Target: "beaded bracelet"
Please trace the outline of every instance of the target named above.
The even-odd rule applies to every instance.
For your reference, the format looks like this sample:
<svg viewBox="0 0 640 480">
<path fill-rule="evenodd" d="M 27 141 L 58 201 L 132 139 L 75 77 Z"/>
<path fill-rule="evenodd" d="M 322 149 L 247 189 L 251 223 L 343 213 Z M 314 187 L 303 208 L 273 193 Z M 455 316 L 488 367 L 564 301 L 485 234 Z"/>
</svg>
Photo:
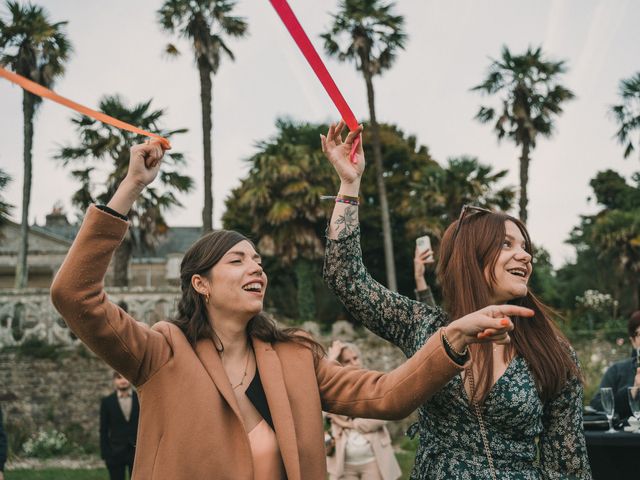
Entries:
<svg viewBox="0 0 640 480">
<path fill-rule="evenodd" d="M 353 200 L 349 198 L 344 198 L 341 196 L 337 196 L 335 200 L 336 203 L 343 203 L 355 206 L 357 206 L 359 205 L 359 201 L 356 199 L 357 200 Z"/>
</svg>

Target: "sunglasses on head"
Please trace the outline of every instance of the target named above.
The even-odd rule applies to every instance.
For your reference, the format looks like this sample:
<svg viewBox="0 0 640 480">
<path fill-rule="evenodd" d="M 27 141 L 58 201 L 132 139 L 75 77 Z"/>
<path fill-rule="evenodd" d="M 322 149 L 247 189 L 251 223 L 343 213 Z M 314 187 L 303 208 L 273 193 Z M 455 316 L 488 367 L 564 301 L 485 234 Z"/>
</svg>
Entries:
<svg viewBox="0 0 640 480">
<path fill-rule="evenodd" d="M 455 238 L 456 239 L 464 218 L 468 216 L 473 214 L 488 213 L 493 213 L 491 210 L 473 205 L 465 204 L 462 208 L 460 214 L 458 218 L 457 224 L 452 238 L 452 242 L 455 242 Z"/>
</svg>

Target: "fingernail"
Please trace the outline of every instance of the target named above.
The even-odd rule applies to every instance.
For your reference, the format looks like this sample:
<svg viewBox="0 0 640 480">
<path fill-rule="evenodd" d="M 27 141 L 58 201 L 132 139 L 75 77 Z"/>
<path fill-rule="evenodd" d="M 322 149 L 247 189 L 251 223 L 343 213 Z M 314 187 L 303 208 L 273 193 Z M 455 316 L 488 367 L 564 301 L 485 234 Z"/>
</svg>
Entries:
<svg viewBox="0 0 640 480">
<path fill-rule="evenodd" d="M 503 326 L 508 326 L 510 322 L 510 320 L 506 318 L 502 318 L 504 319 L 501 319 L 500 324 Z"/>
</svg>

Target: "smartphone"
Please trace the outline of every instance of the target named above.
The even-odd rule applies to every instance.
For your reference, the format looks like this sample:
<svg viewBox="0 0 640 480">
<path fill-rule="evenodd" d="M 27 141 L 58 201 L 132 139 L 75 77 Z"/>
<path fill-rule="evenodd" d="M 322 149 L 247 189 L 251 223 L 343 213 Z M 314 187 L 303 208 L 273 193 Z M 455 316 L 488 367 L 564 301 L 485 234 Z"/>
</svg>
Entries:
<svg viewBox="0 0 640 480">
<path fill-rule="evenodd" d="M 422 252 L 426 250 L 431 249 L 431 244 L 430 237 L 427 235 L 419 237 L 416 239 L 416 243 L 417 249 L 421 252 Z"/>
</svg>

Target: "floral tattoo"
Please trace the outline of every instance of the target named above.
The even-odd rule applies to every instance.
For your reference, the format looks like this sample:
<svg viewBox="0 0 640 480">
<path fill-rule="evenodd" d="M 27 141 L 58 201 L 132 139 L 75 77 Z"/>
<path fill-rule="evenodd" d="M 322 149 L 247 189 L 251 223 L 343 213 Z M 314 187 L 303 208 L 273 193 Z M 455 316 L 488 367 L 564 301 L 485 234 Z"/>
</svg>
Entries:
<svg viewBox="0 0 640 480">
<path fill-rule="evenodd" d="M 335 228 L 338 233 L 338 239 L 344 238 L 350 235 L 355 229 L 358 225 L 358 220 L 357 216 L 358 212 L 357 208 L 354 206 L 347 206 L 344 210 L 344 214 L 338 216 L 334 223 Z"/>
</svg>

